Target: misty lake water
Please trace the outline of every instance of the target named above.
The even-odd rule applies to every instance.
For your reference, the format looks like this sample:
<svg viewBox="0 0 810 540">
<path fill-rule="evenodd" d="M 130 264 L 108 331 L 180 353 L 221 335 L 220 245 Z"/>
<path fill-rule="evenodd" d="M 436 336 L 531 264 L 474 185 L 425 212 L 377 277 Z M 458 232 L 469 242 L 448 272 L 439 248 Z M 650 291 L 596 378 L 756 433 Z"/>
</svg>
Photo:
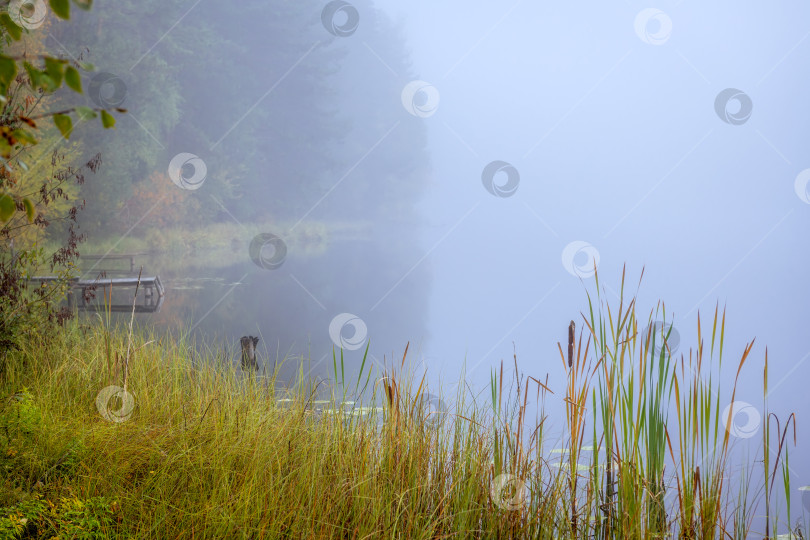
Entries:
<svg viewBox="0 0 810 540">
<path fill-rule="evenodd" d="M 159 275 L 165 291 L 163 302 L 157 313 L 135 313 L 137 326 L 187 337 L 204 357 L 206 348 L 219 362 L 239 364 L 239 338 L 246 335 L 259 336 L 259 361 L 269 372 L 277 361 L 286 360 L 280 371 L 281 380 L 290 381 L 298 375 L 300 362 L 304 362 L 304 373 L 320 380 L 333 380 L 332 350 L 342 339 L 347 378 L 358 371 L 366 345 L 370 339 L 368 367 L 375 366 L 377 374 L 381 374 L 383 364 L 392 365 L 391 357 L 401 358 L 406 345 L 410 340 L 412 353 L 426 335 L 425 316 L 429 291 L 427 266 L 408 272 L 410 251 L 404 243 L 386 243 L 369 238 L 360 242 L 356 239 L 334 240 L 313 252 L 301 254 L 291 248 L 280 267 L 268 270 L 257 265 L 242 246 L 207 257 L 203 254 L 198 264 L 160 253 L 135 256 L 136 267 L 143 266 L 143 276 Z M 130 287 L 114 291 L 114 304 L 131 303 L 134 289 Z M 127 324 L 131 314 L 125 311 L 113 314 L 114 321 Z M 104 267 L 121 267 L 113 262 L 92 269 L 95 276 Z M 104 305 L 100 287 L 93 303 Z M 356 329 L 349 314 L 363 321 Z M 107 277 L 120 278 L 122 273 L 110 273 Z M 408 273 L 394 289 L 390 287 Z M 84 318 L 97 316 L 85 313 Z"/>
</svg>

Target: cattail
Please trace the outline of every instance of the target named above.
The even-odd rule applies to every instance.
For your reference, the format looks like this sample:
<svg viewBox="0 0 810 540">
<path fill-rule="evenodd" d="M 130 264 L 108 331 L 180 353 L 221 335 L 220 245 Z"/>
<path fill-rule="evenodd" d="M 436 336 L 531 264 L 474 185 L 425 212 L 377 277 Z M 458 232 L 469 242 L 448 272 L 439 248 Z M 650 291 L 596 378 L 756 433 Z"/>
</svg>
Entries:
<svg viewBox="0 0 810 540">
<path fill-rule="evenodd" d="M 575 340 L 575 323 L 572 319 L 569 326 L 568 345 L 568 363 L 570 369 L 573 364 L 574 338 Z"/>
</svg>

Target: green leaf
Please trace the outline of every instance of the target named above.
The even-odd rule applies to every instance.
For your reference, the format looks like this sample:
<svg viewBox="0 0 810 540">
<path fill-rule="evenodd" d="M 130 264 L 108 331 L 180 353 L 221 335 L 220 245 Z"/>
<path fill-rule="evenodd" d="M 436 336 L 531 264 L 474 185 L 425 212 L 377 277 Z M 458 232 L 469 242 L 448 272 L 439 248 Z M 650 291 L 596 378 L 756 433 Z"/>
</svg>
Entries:
<svg viewBox="0 0 810 540">
<path fill-rule="evenodd" d="M 18 128 L 13 131 L 12 135 L 17 141 L 25 143 L 29 145 L 34 145 L 38 142 L 33 134 L 29 131 L 23 128 Z"/>
<path fill-rule="evenodd" d="M 45 72 L 53 82 L 54 90 L 61 85 L 63 77 L 63 71 L 65 62 L 66 61 L 49 57 L 44 57 L 45 67 Z"/>
<path fill-rule="evenodd" d="M 116 121 L 114 117 L 105 110 L 101 110 L 101 118 L 104 128 L 114 128 Z"/>
<path fill-rule="evenodd" d="M 77 113 L 78 118 L 83 121 L 95 118 L 98 116 L 95 110 L 89 107 L 83 106 L 77 106 L 75 109 Z"/>
<path fill-rule="evenodd" d="M 29 63 L 24 61 L 24 67 L 29 77 L 33 89 L 43 88 L 47 89 L 51 87 L 52 81 L 44 71 L 39 70 Z"/>
<path fill-rule="evenodd" d="M 72 131 L 72 120 L 69 116 L 62 114 L 54 114 L 53 119 L 54 123 L 64 137 L 65 139 L 69 139 L 70 132 Z"/>
<path fill-rule="evenodd" d="M 9 35 L 16 41 L 21 39 L 22 33 L 22 28 L 15 23 L 11 18 L 7 12 L 3 12 L 0 16 L 0 25 L 5 28 Z"/>
<path fill-rule="evenodd" d="M 85 10 L 87 11 L 91 9 L 92 7 L 93 0 L 73 0 L 74 4 L 81 9 Z"/>
<path fill-rule="evenodd" d="M 0 137 L 0 155 L 5 158 L 9 158 L 11 154 L 12 149 L 10 145 L 8 140 L 4 137 Z M 4 170 L 5 169 L 11 171 L 11 170 L 6 161 L 2 160 Z"/>
<path fill-rule="evenodd" d="M 35 216 L 35 207 L 32 201 L 28 198 L 24 198 L 23 203 L 28 221 L 29 223 L 33 223 Z"/>
<path fill-rule="evenodd" d="M 0 221 L 5 222 L 9 220 L 16 210 L 16 206 L 13 199 L 7 194 L 3 194 L 0 198 Z"/>
<path fill-rule="evenodd" d="M 17 74 L 17 67 L 16 62 L 12 59 L 8 57 L 4 56 L 0 56 L 0 82 L 7 86 L 9 84 L 13 81 Z"/>
<path fill-rule="evenodd" d="M 70 15 L 70 5 L 69 0 L 49 0 L 49 4 L 54 13 L 59 17 L 63 19 L 69 19 Z"/>
<path fill-rule="evenodd" d="M 71 66 L 68 66 L 65 71 L 65 84 L 76 92 L 81 94 L 83 92 L 80 75 L 77 69 Z"/>
</svg>

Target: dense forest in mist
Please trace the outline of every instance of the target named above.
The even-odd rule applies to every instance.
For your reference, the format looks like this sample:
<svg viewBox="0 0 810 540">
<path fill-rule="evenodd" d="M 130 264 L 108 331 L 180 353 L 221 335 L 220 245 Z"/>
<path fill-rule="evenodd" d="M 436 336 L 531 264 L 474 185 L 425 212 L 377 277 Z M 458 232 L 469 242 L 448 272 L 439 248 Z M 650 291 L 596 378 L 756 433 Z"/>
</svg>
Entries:
<svg viewBox="0 0 810 540">
<path fill-rule="evenodd" d="M 148 212 L 144 225 L 200 227 L 214 222 L 231 220 L 223 206 L 239 220 L 299 221 L 304 215 L 321 220 L 405 220 L 427 181 L 424 126 L 398 106 L 402 85 L 413 78 L 399 29 L 368 2 L 354 3 L 363 18 L 356 32 L 347 39 L 329 34 L 321 21 L 322 2 L 245 2 L 238 6 L 220 5 L 216 16 L 210 16 L 210 6 L 191 7 L 184 1 L 125 1 L 98 4 L 91 11 L 76 13 L 70 24 L 54 24 L 46 41 L 47 49 L 94 64 L 97 72 L 87 73 L 88 101 L 126 108 L 113 135 L 98 128 L 78 128 L 75 134 L 85 155 L 102 152 L 103 171 L 86 182 L 81 194 L 88 204 L 79 221 L 90 236 L 99 231 L 124 233 Z M 168 161 L 181 151 L 198 155 L 208 168 L 204 189 L 182 192 L 165 180 Z M 386 142 L 361 161 L 348 180 L 313 207 L 388 131 Z M 370 68 L 379 70 L 378 76 L 367 76 Z"/>
</svg>

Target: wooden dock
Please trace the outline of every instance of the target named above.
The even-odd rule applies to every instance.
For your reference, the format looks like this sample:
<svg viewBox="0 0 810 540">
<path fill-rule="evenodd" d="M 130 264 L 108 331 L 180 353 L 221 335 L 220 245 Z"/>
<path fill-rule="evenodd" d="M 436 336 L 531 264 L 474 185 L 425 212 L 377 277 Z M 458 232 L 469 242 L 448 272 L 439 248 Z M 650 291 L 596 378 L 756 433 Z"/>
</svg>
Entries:
<svg viewBox="0 0 810 540">
<path fill-rule="evenodd" d="M 107 306 L 103 304 L 89 304 L 85 302 L 87 289 L 104 290 L 108 287 L 117 288 L 136 287 L 144 292 L 143 302 L 138 303 L 136 297 L 135 312 L 158 312 L 163 302 L 165 291 L 158 275 L 154 276 L 128 277 L 93 279 L 84 279 L 74 278 L 68 281 L 71 289 L 68 294 L 68 305 L 86 311 L 132 311 L 133 305 L 131 301 L 125 304 L 114 304 Z M 60 279 L 55 276 L 38 276 L 29 278 L 29 282 L 40 283 L 54 282 Z"/>
</svg>

